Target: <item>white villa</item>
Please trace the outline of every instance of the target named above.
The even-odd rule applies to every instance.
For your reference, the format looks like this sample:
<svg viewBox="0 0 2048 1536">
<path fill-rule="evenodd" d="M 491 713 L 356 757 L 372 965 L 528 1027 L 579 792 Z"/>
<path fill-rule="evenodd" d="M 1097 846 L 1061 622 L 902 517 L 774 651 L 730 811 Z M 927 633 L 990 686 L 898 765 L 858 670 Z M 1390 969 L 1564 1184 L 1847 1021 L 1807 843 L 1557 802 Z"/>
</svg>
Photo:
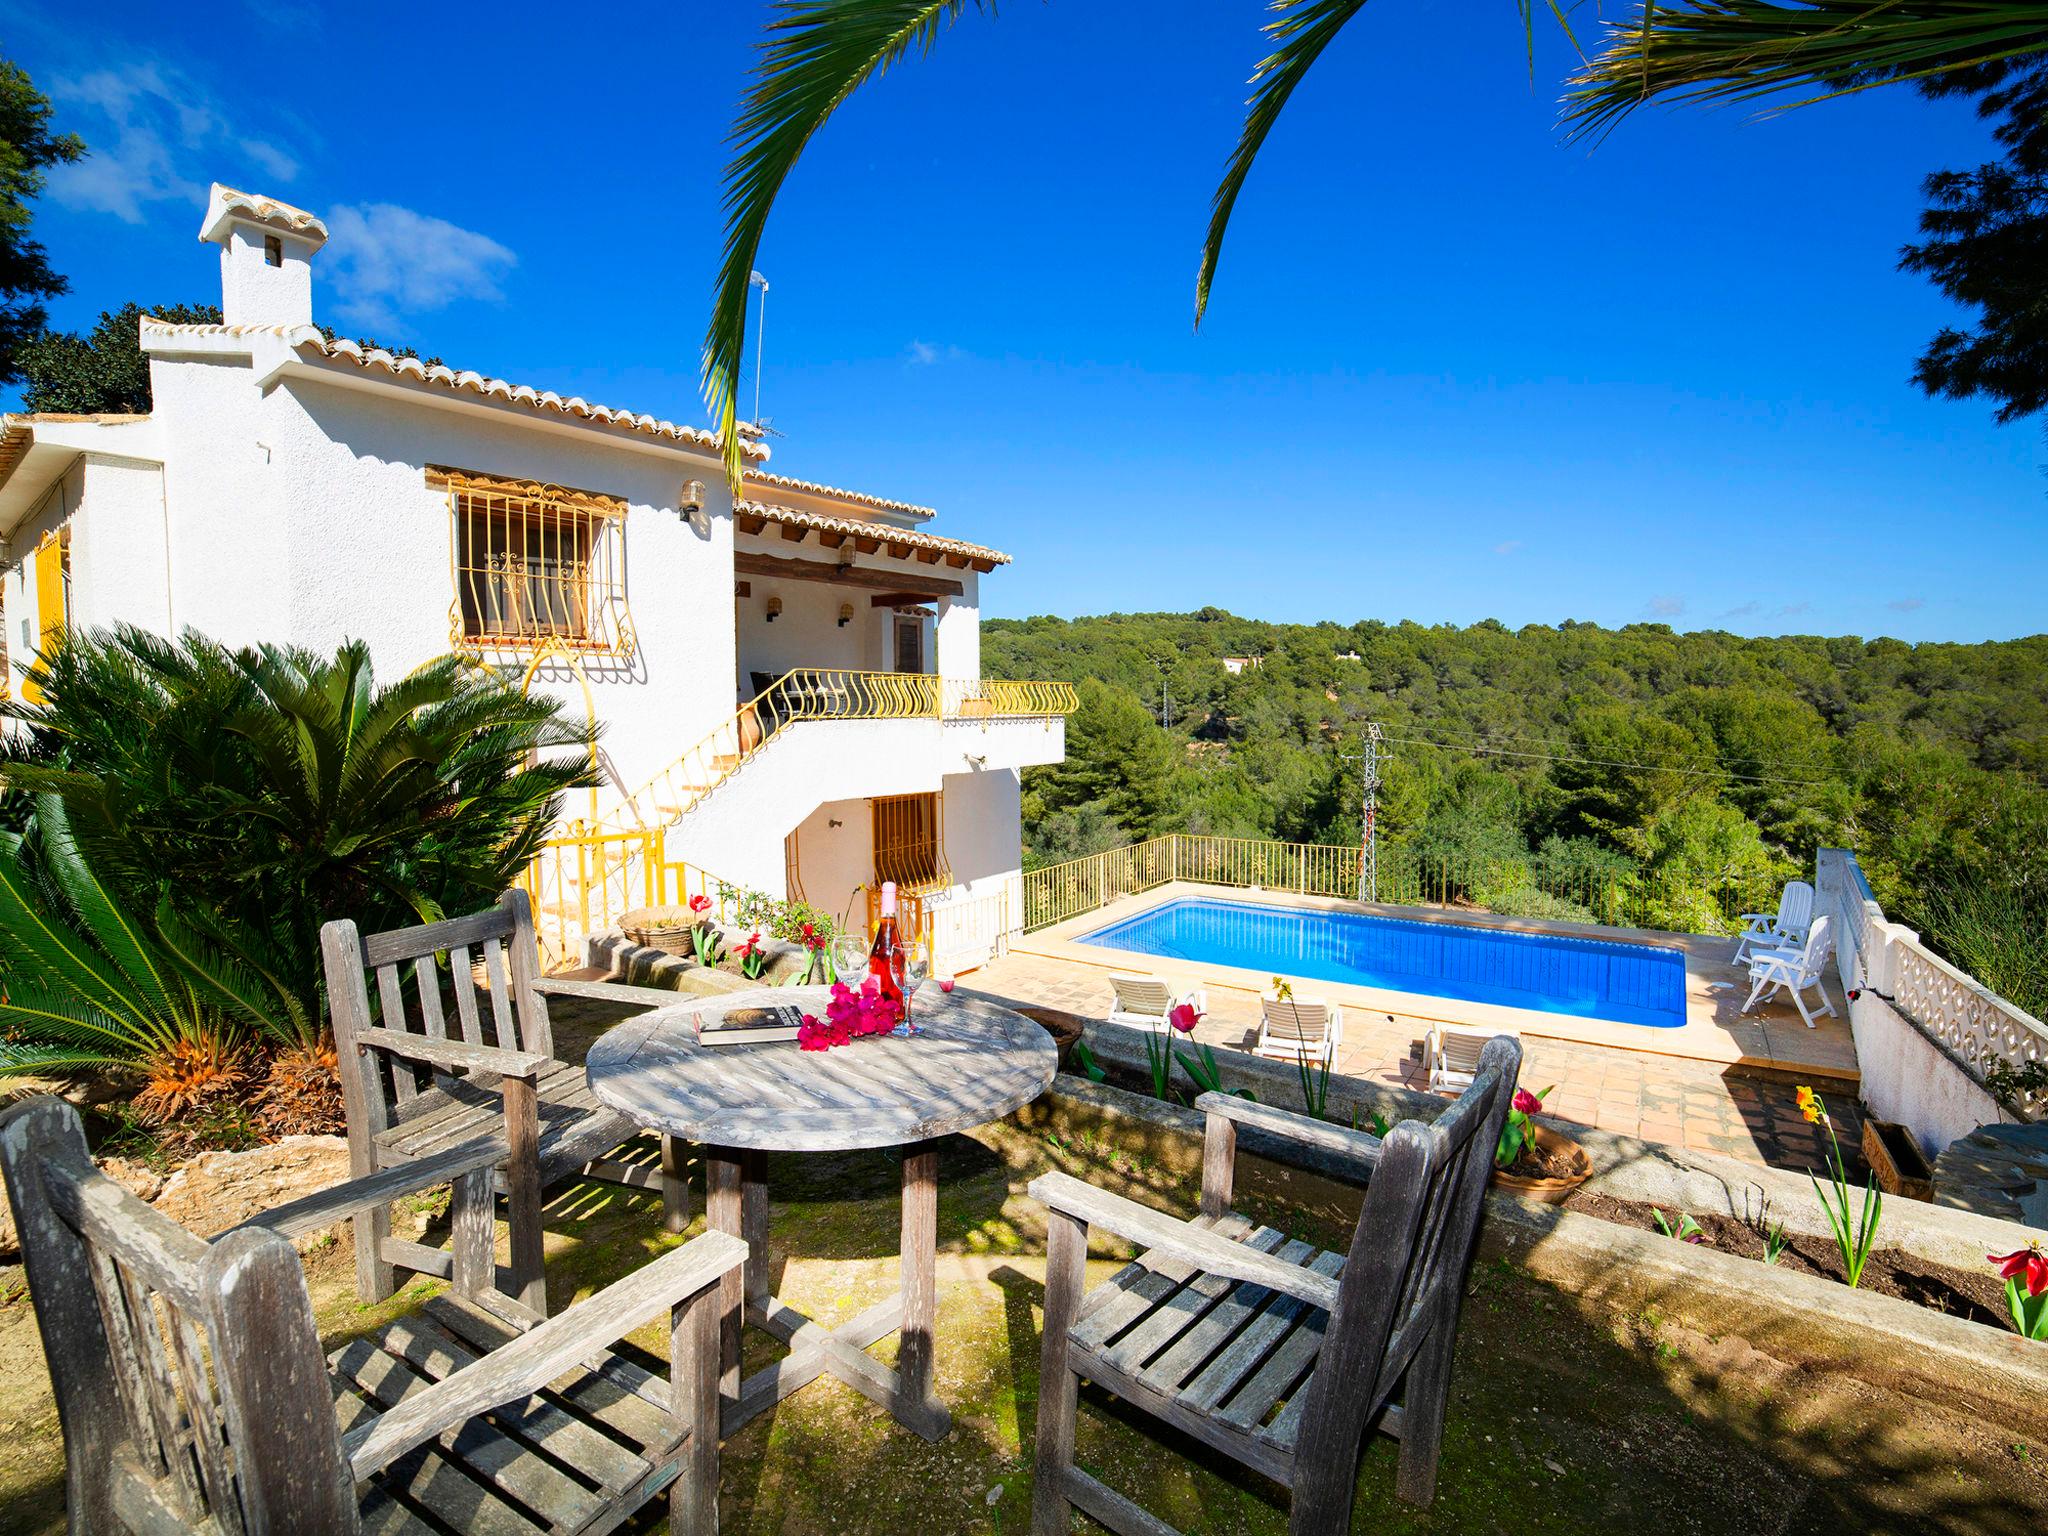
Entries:
<svg viewBox="0 0 2048 1536">
<path fill-rule="evenodd" d="M 601 723 L 605 785 L 578 819 L 665 860 L 862 922 L 872 890 L 893 878 L 933 907 L 1008 894 L 1020 877 L 1019 769 L 1061 759 L 1069 689 L 979 680 L 979 582 L 1009 557 L 929 530 L 932 509 L 772 474 L 767 447 L 750 433 L 744 497 L 730 497 L 712 432 L 329 338 L 315 323 L 312 271 L 327 230 L 311 212 L 214 185 L 199 238 L 219 248 L 224 324 L 141 323 L 154 403 L 148 416 L 8 415 L 0 426 L 0 595 L 10 676 L 56 628 L 128 622 L 169 635 L 190 627 L 228 644 L 287 643 L 325 650 L 360 637 L 386 680 L 451 649 L 504 669 Z M 565 936 L 655 889 L 612 860 L 613 891 L 587 890 L 597 876 L 565 874 L 542 897 Z"/>
</svg>

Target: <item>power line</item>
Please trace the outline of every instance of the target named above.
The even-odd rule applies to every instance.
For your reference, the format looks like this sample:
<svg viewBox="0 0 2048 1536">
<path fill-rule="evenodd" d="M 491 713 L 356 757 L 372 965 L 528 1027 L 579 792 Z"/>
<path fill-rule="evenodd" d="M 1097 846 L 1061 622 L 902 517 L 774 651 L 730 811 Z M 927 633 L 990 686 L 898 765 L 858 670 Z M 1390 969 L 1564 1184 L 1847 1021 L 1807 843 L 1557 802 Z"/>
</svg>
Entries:
<svg viewBox="0 0 2048 1536">
<path fill-rule="evenodd" d="M 1516 750 L 1486 746 L 1460 741 L 1447 742 L 1418 737 L 1385 736 L 1384 740 L 1389 742 L 1471 752 L 1480 755 L 1500 755 L 1538 760 L 1644 771 L 1673 773 L 1688 776 L 1718 777 L 1744 782 L 1809 787 L 1825 787 L 1829 781 L 1796 779 L 1777 776 L 1742 774 L 1719 768 L 1689 768 L 1666 764 L 1655 764 Z"/>
</svg>

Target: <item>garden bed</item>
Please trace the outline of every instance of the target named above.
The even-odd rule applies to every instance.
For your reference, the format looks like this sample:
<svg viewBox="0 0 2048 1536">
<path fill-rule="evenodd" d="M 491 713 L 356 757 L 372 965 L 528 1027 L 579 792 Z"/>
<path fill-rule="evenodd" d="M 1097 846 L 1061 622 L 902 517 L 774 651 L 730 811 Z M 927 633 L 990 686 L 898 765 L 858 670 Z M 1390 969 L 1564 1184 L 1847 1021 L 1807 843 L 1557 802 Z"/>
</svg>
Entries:
<svg viewBox="0 0 2048 1536">
<path fill-rule="evenodd" d="M 1870 1254 L 1859 1287 L 1867 1293 L 1891 1297 L 1994 1328 L 2010 1328 L 2002 1281 L 1989 1271 L 1964 1271 L 1894 1248 L 1878 1248 Z M 1656 1220 L 1659 1212 L 1676 1227 L 1680 1213 L 1674 1208 L 1623 1199 L 1581 1188 L 1561 1202 L 1562 1209 L 1643 1231 L 1664 1235 Z M 1756 1222 L 1711 1212 L 1695 1217 L 1704 1239 L 1698 1246 L 1762 1263 L 1768 1246 Z M 1773 1267 L 1785 1272 L 1812 1275 L 1840 1282 L 1846 1279 L 1840 1254 L 1831 1239 L 1789 1233 Z"/>
</svg>

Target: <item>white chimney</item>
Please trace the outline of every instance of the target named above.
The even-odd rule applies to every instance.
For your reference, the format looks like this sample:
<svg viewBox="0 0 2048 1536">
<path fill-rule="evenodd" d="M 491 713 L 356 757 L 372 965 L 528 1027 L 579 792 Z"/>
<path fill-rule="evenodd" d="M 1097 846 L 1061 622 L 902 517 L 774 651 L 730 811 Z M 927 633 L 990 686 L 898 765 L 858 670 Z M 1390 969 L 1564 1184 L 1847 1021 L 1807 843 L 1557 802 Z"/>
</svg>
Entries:
<svg viewBox="0 0 2048 1536">
<path fill-rule="evenodd" d="M 265 197 L 252 195 L 213 183 L 200 238 L 221 246 L 223 320 L 228 325 L 290 326 L 312 324 L 311 259 L 329 235 L 323 222 L 308 211 Z"/>
</svg>

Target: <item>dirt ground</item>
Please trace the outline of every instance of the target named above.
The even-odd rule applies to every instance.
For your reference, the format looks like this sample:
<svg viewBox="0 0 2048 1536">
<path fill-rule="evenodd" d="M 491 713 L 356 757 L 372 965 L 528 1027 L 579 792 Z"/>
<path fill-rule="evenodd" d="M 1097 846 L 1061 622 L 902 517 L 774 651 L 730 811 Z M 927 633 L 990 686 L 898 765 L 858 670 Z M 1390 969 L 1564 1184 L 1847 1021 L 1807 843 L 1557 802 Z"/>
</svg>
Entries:
<svg viewBox="0 0 2048 1536">
<path fill-rule="evenodd" d="M 1694 1335 L 1654 1317 L 1595 1313 L 1504 1266 L 1482 1266 L 1470 1280 L 1437 1503 L 1421 1512 L 1392 1498 L 1393 1444 L 1370 1445 L 1360 1467 L 1356 1532 L 1611 1532 L 1933 1532 L 2020 1536 L 2048 1525 L 2048 1424 L 1998 1425 L 1872 1387 L 1810 1363 L 1775 1360 L 1737 1338 Z M 724 1530 L 744 1536 L 887 1536 L 1027 1530 L 1042 1272 L 1042 1218 L 1022 1188 L 1042 1168 L 1061 1165 L 1167 1207 L 1184 1208 L 1185 1191 L 1139 1163 L 1105 1164 L 1045 1136 L 1004 1124 L 944 1144 L 940 1228 L 939 1388 L 957 1417 L 951 1436 L 927 1445 L 836 1381 L 809 1386 L 726 1445 L 722 1483 Z M 774 1288 L 827 1323 L 848 1317 L 893 1285 L 898 1164 L 890 1153 L 770 1158 Z M 1089 1468 L 1189 1533 L 1284 1533 L 1285 1495 L 1096 1394 L 1084 1397 L 1078 1453 Z M 32 1313 L 17 1268 L 0 1277 L 0 1530 L 51 1533 L 62 1528 L 62 1452 Z M 654 1197 L 579 1185 L 550 1207 L 549 1286 L 557 1308 L 667 1248 Z M 382 1308 L 356 1304 L 348 1239 L 342 1236 L 307 1256 L 308 1277 L 324 1338 L 333 1346 L 432 1295 L 439 1282 L 419 1281 Z M 1259 1210 L 1262 1220 L 1328 1242 L 1296 1211 Z M 1090 1280 L 1107 1275 L 1119 1254 L 1103 1248 Z M 664 1528 L 658 1507 L 633 1529 Z M 436 1221 L 431 1200 L 413 1218 Z M 750 1335 L 762 1359 L 775 1347 Z"/>
<path fill-rule="evenodd" d="M 2048 1527 L 2048 1404 L 2035 1424 L 1994 1424 L 1805 1362 L 1774 1359 L 1738 1337 L 1706 1337 L 1650 1313 L 1622 1315 L 1553 1290 L 1504 1265 L 1482 1265 L 1469 1277 L 1436 1505 L 1422 1512 L 1393 1498 L 1394 1442 L 1369 1443 L 1360 1465 L 1354 1533 L 1655 1533 L 1666 1536 L 1809 1532 L 2032 1536 Z M 830 1378 L 805 1388 L 726 1443 L 721 1482 L 722 1528 L 733 1536 L 1019 1536 L 1029 1528 L 1044 1241 L 1043 1213 L 1023 1190 L 1038 1173 L 1055 1166 L 1166 1209 L 1192 1215 L 1192 1191 L 1157 1166 L 1006 1123 L 943 1143 L 939 1225 L 938 1388 L 956 1419 L 947 1439 L 930 1445 Z M 829 1326 L 850 1317 L 895 1285 L 900 1163 L 892 1152 L 770 1157 L 771 1281 L 776 1292 Z M 1076 1449 L 1084 1466 L 1192 1536 L 1283 1536 L 1286 1493 L 1097 1393 L 1084 1392 Z M 62 1449 L 33 1315 L 19 1268 L 0 1268 L 0 1534 L 63 1529 Z M 557 1311 L 683 1240 L 661 1233 L 658 1196 L 580 1184 L 560 1193 L 547 1210 L 550 1309 Z M 351 1243 L 344 1233 L 306 1254 L 307 1277 L 323 1339 L 333 1349 L 432 1296 L 441 1283 L 422 1279 L 374 1309 L 355 1300 Z M 557 1049 L 576 1060 L 614 1015 L 556 1008 Z M 1348 1240 L 1305 1211 L 1246 1203 L 1257 1219 L 1331 1247 Z M 446 1193 L 413 1202 L 399 1214 L 436 1243 Z M 1107 1243 L 1091 1259 L 1090 1283 L 1107 1277 L 1126 1253 Z M 750 1330 L 750 1370 L 779 1348 Z M 659 1504 L 629 1529 L 665 1530 Z M 702 1180 L 697 1177 L 692 1234 L 702 1230 Z M 659 1328 L 635 1339 L 659 1355 Z"/>
</svg>

